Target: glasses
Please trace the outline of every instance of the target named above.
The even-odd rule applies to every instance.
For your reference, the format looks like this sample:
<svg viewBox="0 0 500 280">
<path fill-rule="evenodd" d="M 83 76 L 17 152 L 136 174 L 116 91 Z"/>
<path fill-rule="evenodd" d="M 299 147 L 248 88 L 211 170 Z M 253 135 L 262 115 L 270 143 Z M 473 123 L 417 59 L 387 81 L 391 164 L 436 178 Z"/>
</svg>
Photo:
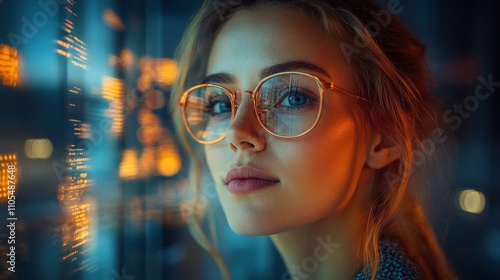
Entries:
<svg viewBox="0 0 500 280">
<path fill-rule="evenodd" d="M 222 86 L 211 84 L 202 84 L 192 87 L 185 91 L 180 101 L 180 106 L 182 106 L 184 123 L 191 136 L 198 142 L 202 144 L 213 144 L 221 141 L 225 138 L 227 129 L 234 118 L 238 107 L 236 100 L 237 92 L 248 92 L 251 96 L 254 111 L 262 127 L 272 135 L 284 138 L 293 138 L 305 135 L 315 127 L 321 115 L 324 89 L 332 89 L 350 96 L 354 98 L 368 102 L 368 100 L 339 87 L 332 82 L 326 82 L 313 75 L 300 72 L 283 72 L 268 76 L 260 81 L 254 91 L 237 91 L 233 92 Z"/>
</svg>

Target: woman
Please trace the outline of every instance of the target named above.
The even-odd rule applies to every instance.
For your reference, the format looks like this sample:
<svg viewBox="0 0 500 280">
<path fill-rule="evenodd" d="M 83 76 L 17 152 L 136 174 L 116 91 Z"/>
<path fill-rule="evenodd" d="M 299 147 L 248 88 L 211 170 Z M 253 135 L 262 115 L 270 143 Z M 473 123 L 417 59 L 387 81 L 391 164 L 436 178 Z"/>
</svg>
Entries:
<svg viewBox="0 0 500 280">
<path fill-rule="evenodd" d="M 193 157 L 197 155 L 207 164 L 229 224 L 234 231 L 243 235 L 269 235 L 280 253 L 293 279 L 452 279 L 453 275 L 417 200 L 413 193 L 418 184 L 414 154 L 423 150 L 425 140 L 443 137 L 444 131 L 438 129 L 428 84 L 429 78 L 424 69 L 424 48 L 392 14 L 364 1 L 233 1 L 206 1 L 189 27 L 179 48 L 180 75 L 173 92 L 173 100 L 180 100 L 180 105 L 173 103 L 173 111 L 185 142 Z M 191 219 L 194 236 L 217 259 L 225 278 L 229 277 L 223 260 L 201 231 L 194 215 Z M 200 188 L 201 161 L 196 161 L 193 170 L 198 179 L 195 185 Z"/>
</svg>

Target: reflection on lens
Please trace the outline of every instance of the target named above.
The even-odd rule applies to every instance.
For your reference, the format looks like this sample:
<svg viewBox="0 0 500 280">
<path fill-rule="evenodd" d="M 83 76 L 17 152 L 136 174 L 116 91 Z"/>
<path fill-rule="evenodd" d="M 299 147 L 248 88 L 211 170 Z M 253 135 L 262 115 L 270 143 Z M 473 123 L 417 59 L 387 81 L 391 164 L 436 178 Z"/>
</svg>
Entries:
<svg viewBox="0 0 500 280">
<path fill-rule="evenodd" d="M 214 141 L 223 137 L 225 131 L 229 125 L 232 113 L 232 108 L 231 99 L 224 89 L 214 86 L 202 86 L 190 92 L 186 101 L 186 118 L 189 128 L 197 139 L 206 142 Z"/>
<path fill-rule="evenodd" d="M 296 136 L 304 133 L 313 127 L 320 112 L 321 89 L 316 80 L 310 76 L 298 74 L 281 74 L 283 75 L 274 76 L 264 82 L 259 89 L 257 101 L 257 110 L 259 118 L 263 126 L 271 132 L 277 135 L 286 137 L 291 136 Z"/>
<path fill-rule="evenodd" d="M 265 129 L 276 135 L 286 137 L 294 137 L 307 132 L 314 126 L 320 114 L 321 102 L 321 85 L 318 80 L 306 74 L 294 73 L 284 73 L 272 76 L 262 82 L 255 92 L 256 110 L 257 116 Z M 211 85 L 202 85 L 192 89 L 187 96 L 185 106 L 185 118 L 189 130 L 196 139 L 202 142 L 212 142 L 223 138 L 233 115 L 233 105 L 231 101 L 231 93 L 222 87 Z"/>
</svg>

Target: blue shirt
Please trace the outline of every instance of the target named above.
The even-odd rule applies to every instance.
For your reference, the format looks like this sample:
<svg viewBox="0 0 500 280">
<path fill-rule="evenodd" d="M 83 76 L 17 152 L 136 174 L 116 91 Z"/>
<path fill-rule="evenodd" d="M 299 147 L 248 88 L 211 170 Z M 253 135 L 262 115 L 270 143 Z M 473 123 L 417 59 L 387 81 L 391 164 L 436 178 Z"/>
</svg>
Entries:
<svg viewBox="0 0 500 280">
<path fill-rule="evenodd" d="M 378 280 L 398 280 L 400 279 L 419 280 L 423 279 L 415 267 L 413 263 L 400 247 L 396 241 L 392 240 L 385 240 L 380 242 L 380 262 L 375 279 Z M 364 269 L 355 276 L 353 280 L 363 280 L 371 278 L 371 266 L 367 265 Z"/>
</svg>

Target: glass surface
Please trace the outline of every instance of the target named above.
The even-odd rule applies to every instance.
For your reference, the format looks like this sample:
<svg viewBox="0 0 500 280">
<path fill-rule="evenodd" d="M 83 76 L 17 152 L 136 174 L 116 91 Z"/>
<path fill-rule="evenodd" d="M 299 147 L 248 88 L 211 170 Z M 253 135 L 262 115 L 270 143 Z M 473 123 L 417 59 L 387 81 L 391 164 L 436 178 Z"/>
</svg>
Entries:
<svg viewBox="0 0 500 280">
<path fill-rule="evenodd" d="M 321 82 L 316 78 L 307 74 L 294 73 L 276 74 L 268 77 L 262 81 L 253 93 L 254 110 L 262 126 L 271 133 L 283 137 L 293 137 L 301 135 L 313 128 L 321 112 L 322 94 Z M 198 86 L 188 90 L 185 107 L 185 117 L 188 128 L 196 139 L 203 142 L 210 142 L 222 139 L 235 114 L 234 110 L 235 106 L 235 95 L 243 92 L 232 93 L 224 87 L 206 84 Z"/>
</svg>

